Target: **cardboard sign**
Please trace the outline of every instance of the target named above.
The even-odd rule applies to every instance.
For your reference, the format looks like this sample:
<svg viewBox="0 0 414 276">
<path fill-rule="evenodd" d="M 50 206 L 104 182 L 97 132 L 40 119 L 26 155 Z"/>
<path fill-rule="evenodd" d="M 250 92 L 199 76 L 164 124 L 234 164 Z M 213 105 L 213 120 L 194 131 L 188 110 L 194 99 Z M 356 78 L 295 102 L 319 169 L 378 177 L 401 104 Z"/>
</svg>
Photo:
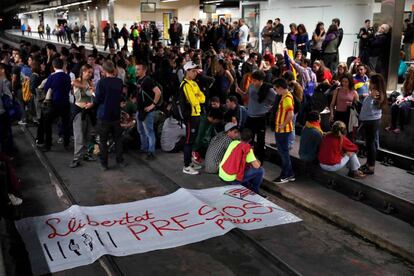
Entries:
<svg viewBox="0 0 414 276">
<path fill-rule="evenodd" d="M 197 242 L 222 235 L 234 228 L 250 230 L 300 221 L 297 217 L 258 195 L 243 187 L 236 185 L 199 190 L 190 190 L 182 188 L 171 194 L 129 203 L 91 207 L 85 207 L 74 205 L 62 212 L 44 216 L 26 218 L 15 222 L 16 226 L 23 239 L 30 257 L 33 273 L 37 275 L 51 272 L 55 272 L 92 263 L 103 255 L 108 254 L 116 256 L 123 256 L 179 246 Z"/>
</svg>

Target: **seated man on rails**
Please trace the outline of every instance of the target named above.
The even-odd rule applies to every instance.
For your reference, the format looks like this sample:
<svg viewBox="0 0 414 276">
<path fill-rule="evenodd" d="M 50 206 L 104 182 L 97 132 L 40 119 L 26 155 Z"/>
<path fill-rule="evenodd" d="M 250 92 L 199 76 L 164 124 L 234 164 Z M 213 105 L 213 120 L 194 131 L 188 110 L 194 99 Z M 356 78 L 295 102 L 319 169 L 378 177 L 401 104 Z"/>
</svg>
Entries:
<svg viewBox="0 0 414 276">
<path fill-rule="evenodd" d="M 246 128 L 241 133 L 241 141 L 236 140 L 230 143 L 219 166 L 219 176 L 221 179 L 229 184 L 240 184 L 250 189 L 259 195 L 259 188 L 263 181 L 264 169 L 261 165 L 260 161 L 256 158 L 251 147 L 250 143 L 253 137 L 252 131 Z"/>
</svg>

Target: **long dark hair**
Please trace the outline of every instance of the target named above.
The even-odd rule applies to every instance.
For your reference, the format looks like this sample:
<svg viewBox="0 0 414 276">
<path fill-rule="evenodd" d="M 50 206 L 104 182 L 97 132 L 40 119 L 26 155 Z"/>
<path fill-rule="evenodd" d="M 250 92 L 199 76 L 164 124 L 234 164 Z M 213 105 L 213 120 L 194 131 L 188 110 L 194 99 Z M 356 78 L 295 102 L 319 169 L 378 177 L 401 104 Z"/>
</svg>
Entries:
<svg viewBox="0 0 414 276">
<path fill-rule="evenodd" d="M 318 22 L 315 29 L 315 34 L 319 36 L 321 33 L 320 27 L 325 24 L 322 22 Z"/>
<path fill-rule="evenodd" d="M 342 81 L 343 79 L 347 79 L 348 81 L 348 89 L 352 91 L 353 89 L 354 91 L 354 83 L 353 76 L 351 74 L 347 73 L 343 74 L 340 80 L 342 86 Z"/>
<path fill-rule="evenodd" d="M 383 76 L 380 74 L 372 74 L 370 78 L 370 89 L 376 88 L 374 89 L 379 92 L 379 96 L 375 99 L 376 105 L 380 108 L 384 109 L 387 105 L 387 99 L 385 83 Z"/>
<path fill-rule="evenodd" d="M 306 26 L 305 28 L 304 24 L 299 24 L 297 28 L 298 35 L 299 34 L 305 34 L 307 33 Z"/>
</svg>

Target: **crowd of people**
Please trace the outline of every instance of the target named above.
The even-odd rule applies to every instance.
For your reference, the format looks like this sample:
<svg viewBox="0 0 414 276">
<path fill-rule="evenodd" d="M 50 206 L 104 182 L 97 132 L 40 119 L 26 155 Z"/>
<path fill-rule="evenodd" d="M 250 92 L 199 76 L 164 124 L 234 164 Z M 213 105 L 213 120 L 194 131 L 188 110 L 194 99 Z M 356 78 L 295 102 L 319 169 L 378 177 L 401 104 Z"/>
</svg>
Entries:
<svg viewBox="0 0 414 276">
<path fill-rule="evenodd" d="M 255 51 L 248 42 L 249 30 L 243 19 L 229 24 L 224 19 L 217 23 L 191 22 L 188 43 L 182 47 L 182 26 L 175 17 L 169 29 L 171 46 L 165 46 L 155 38 L 146 34 L 154 34 L 153 27 L 135 25 L 128 31 L 125 26 L 118 33 L 116 25 L 108 23 L 103 31 L 110 53 L 106 55 L 95 50 L 87 56 L 84 46 L 73 43 L 57 52 L 56 45 L 49 43 L 43 49 L 22 40 L 19 49 L 2 44 L 0 66 L 0 86 L 1 150 L 5 156 L 14 156 L 12 124 L 15 119 L 21 125 L 31 124 L 37 128 L 36 145 L 44 152 L 50 151 L 56 142 L 71 152 L 71 136 L 73 140 L 73 159 L 67 164 L 74 169 L 84 162 L 98 161 L 103 171 L 110 167 L 109 152 L 115 152 L 117 167 L 127 166 L 122 154 L 127 150 L 136 150 L 146 154 L 149 161 L 157 157 L 157 147 L 166 152 L 183 152 L 182 173 L 196 175 L 203 171 L 216 174 L 225 182 L 244 185 L 259 193 L 264 174 L 266 132 L 270 124 L 282 163 L 280 176 L 273 180 L 276 184 L 296 181 L 290 155 L 296 141 L 296 130 L 301 130 L 299 157 L 307 162 L 317 162 L 323 170 L 337 171 L 348 165 L 350 177 L 361 178 L 374 174 L 381 122 L 383 111 L 388 105 L 383 73 L 386 62 L 383 51 L 367 54 L 363 45 L 359 55 L 348 64 L 339 62 L 338 50 L 343 34 L 339 19 L 334 19 L 326 32 L 323 23 L 319 22 L 311 38 L 307 35 L 305 26 L 292 23 L 286 40 L 280 18 L 269 22 L 262 32 L 264 49 L 262 54 Z M 389 130 L 398 133 L 407 111 L 413 105 L 414 67 L 409 67 L 401 94 L 391 106 L 393 120 Z M 388 25 L 382 25 L 372 34 L 366 20 L 367 35 L 361 28 L 360 39 L 367 39 L 368 53 L 376 45 L 387 42 L 390 30 Z M 364 138 L 368 161 L 362 167 L 357 156 L 358 147 L 355 143 L 357 135 Z M 322 131 L 321 116 L 328 115 L 331 129 Z M 13 202 L 20 203 L 14 187 L 10 185 L 8 195 Z M 118 47 L 117 36 L 126 37 L 124 47 Z M 128 53 L 127 40 L 133 39 L 133 50 Z"/>
</svg>

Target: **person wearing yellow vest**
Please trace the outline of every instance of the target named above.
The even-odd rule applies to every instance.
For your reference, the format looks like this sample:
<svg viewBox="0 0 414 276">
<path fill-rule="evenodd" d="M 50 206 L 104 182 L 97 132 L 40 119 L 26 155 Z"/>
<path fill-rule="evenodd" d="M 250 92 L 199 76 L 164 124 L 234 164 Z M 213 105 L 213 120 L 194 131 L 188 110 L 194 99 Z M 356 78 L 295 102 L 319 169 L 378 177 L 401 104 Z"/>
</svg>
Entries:
<svg viewBox="0 0 414 276">
<path fill-rule="evenodd" d="M 292 95 L 288 89 L 288 84 L 286 80 L 278 78 L 273 82 L 274 88 L 277 94 L 281 96 L 276 115 L 275 122 L 275 136 L 277 147 L 277 149 L 282 161 L 282 168 L 280 176 L 273 180 L 273 182 L 278 183 L 283 183 L 295 181 L 295 177 L 293 171 L 290 157 L 289 152 L 289 136 L 293 130 L 294 101 Z"/>
<path fill-rule="evenodd" d="M 200 122 L 201 108 L 201 104 L 205 103 L 205 96 L 201 90 L 196 82 L 194 81 L 198 74 L 199 66 L 193 62 L 190 61 L 185 64 L 183 68 L 185 72 L 185 77 L 182 83 L 182 88 L 185 95 L 186 101 L 190 104 L 191 108 L 191 114 L 190 118 L 186 121 L 186 139 L 184 147 L 184 164 L 183 173 L 194 175 L 198 174 L 200 172 L 196 169 L 201 169 L 201 167 L 195 164 L 191 164 L 192 148 L 194 142 L 197 136 Z"/>
</svg>

